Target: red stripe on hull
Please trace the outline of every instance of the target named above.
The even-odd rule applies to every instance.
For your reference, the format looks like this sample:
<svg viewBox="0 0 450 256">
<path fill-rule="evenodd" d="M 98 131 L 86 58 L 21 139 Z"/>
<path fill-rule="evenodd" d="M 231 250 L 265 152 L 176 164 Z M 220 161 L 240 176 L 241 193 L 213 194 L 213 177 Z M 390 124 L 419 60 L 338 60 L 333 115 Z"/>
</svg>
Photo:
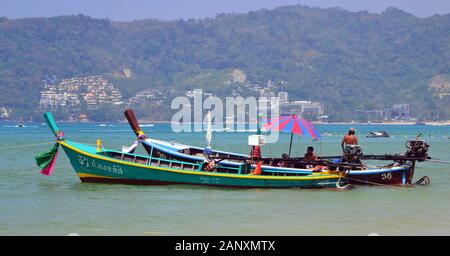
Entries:
<svg viewBox="0 0 450 256">
<path fill-rule="evenodd" d="M 96 177 L 84 177 L 79 179 L 83 182 L 92 183 L 98 183 L 119 184 L 140 185 L 170 185 L 171 183 L 159 181 L 145 180 L 120 179 L 100 178 Z"/>
<path fill-rule="evenodd" d="M 184 182 L 169 182 L 150 180 L 146 180 L 124 179 L 111 179 L 107 178 L 89 177 L 84 177 L 79 179 L 83 182 L 90 183 L 99 183 L 133 185 L 154 185 L 158 186 L 165 185 L 188 185 L 205 186 L 212 187 L 233 188 L 252 189 L 257 188 L 262 189 L 260 188 L 270 189 L 277 188 L 275 189 L 286 188 L 299 188 L 297 187 L 269 187 L 247 186 L 235 186 L 231 185 L 209 184 L 183 183 Z M 320 189 L 326 187 L 320 187 L 313 186 L 309 187 L 303 187 L 309 189 L 313 188 L 314 189 Z"/>
</svg>

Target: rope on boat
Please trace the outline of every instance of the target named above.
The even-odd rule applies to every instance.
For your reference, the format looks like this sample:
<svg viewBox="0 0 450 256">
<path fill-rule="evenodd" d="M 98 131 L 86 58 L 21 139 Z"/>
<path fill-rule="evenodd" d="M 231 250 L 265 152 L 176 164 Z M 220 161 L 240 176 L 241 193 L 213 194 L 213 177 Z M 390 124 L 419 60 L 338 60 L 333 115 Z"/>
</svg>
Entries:
<svg viewBox="0 0 450 256">
<path fill-rule="evenodd" d="M 0 146 L 0 150 L 6 149 L 10 149 L 26 147 L 41 145 L 48 144 L 52 144 L 55 142 L 53 141 L 49 142 L 44 142 L 32 144 L 26 144 L 13 146 L 1 147 Z"/>
<path fill-rule="evenodd" d="M 352 187 L 352 184 L 347 184 L 343 186 L 340 185 L 341 179 L 344 177 L 342 176 L 341 176 L 336 183 L 336 187 L 339 189 L 348 189 Z"/>
<path fill-rule="evenodd" d="M 43 142 L 31 144 L 27 144 L 19 145 L 12 146 L 0 147 L 0 150 L 9 149 L 20 148 L 34 146 L 42 145 L 47 144 L 47 145 L 56 143 L 54 142 L 56 141 L 51 141 L 47 142 Z M 92 146 L 96 146 L 95 144 L 89 143 L 82 143 L 84 144 Z"/>
<path fill-rule="evenodd" d="M 441 163 L 450 164 L 450 161 L 446 161 L 437 159 L 427 159 L 426 161 L 430 162 Z"/>
</svg>

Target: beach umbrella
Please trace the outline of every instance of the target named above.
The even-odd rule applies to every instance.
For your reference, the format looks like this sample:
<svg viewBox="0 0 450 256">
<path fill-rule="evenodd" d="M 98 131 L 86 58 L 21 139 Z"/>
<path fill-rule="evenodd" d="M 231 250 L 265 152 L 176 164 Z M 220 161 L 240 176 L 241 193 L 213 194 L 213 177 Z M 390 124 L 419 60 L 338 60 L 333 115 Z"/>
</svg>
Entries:
<svg viewBox="0 0 450 256">
<path fill-rule="evenodd" d="M 270 119 L 264 124 L 264 129 L 268 131 L 278 131 L 291 133 L 290 143 L 289 150 L 289 156 L 290 156 L 292 144 L 293 134 L 304 135 L 310 135 L 315 139 L 319 139 L 320 135 L 314 126 L 310 122 L 305 119 L 301 118 L 294 114 L 290 116 L 282 116 Z"/>
</svg>

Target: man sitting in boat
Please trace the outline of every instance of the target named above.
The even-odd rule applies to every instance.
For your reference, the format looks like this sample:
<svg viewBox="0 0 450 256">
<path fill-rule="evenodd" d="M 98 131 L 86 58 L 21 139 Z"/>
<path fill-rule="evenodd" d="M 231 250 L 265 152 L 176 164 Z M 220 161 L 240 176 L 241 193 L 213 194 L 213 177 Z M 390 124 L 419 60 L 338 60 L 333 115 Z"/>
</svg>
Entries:
<svg viewBox="0 0 450 256">
<path fill-rule="evenodd" d="M 318 160 L 318 158 L 314 152 L 314 148 L 311 146 L 310 145 L 307 149 L 307 151 L 304 155 L 304 161 L 306 162 L 310 162 L 316 160 Z"/>
<path fill-rule="evenodd" d="M 307 151 L 304 155 L 304 162 L 309 162 L 313 161 L 318 160 L 318 159 L 314 152 L 314 148 L 311 146 L 310 145 L 307 149 Z M 312 168 L 315 166 L 311 165 L 306 165 L 306 168 Z"/>
<path fill-rule="evenodd" d="M 307 149 L 307 151 L 304 155 L 304 162 L 310 162 L 314 161 L 319 160 L 317 156 L 314 152 L 314 148 L 311 146 L 310 145 Z M 328 169 L 327 166 L 323 166 L 319 165 L 316 166 L 312 165 L 306 165 L 306 168 L 310 169 L 314 172 L 319 172 L 324 171 Z"/>
<path fill-rule="evenodd" d="M 283 152 L 282 157 L 283 160 L 278 162 L 277 165 L 279 167 L 288 167 L 288 165 L 286 161 L 286 160 L 290 159 L 289 158 L 288 154 L 284 153 Z"/>
</svg>

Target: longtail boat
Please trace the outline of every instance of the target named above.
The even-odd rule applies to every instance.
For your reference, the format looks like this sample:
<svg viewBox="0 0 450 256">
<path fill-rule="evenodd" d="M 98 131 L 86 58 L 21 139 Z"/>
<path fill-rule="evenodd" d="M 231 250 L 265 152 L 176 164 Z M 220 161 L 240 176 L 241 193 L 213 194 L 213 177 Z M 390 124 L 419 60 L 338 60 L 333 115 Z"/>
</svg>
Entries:
<svg viewBox="0 0 450 256">
<path fill-rule="evenodd" d="M 348 157 L 354 161 L 342 161 L 343 156 L 325 156 L 316 161 L 310 161 L 306 162 L 303 158 L 261 158 L 256 160 L 252 156 L 241 154 L 210 149 L 209 155 L 205 155 L 204 148 L 159 140 L 149 138 L 140 128 L 136 117 L 131 109 L 127 109 L 124 113 L 132 129 L 150 156 L 199 164 L 203 163 L 209 159 L 217 159 L 222 165 L 215 167 L 219 169 L 234 168 L 240 165 L 243 161 L 254 162 L 250 165 L 253 169 L 259 160 L 262 164 L 262 172 L 267 175 L 276 175 L 280 173 L 284 175 L 289 172 L 297 173 L 310 173 L 318 170 L 341 174 L 347 184 L 370 185 L 408 185 L 413 184 L 413 178 L 416 161 L 423 161 L 429 158 L 427 153 L 429 145 L 420 140 L 409 141 L 407 146 L 408 150 L 405 154 L 363 155 L 357 152 Z M 388 160 L 393 162 L 385 165 L 371 166 L 362 163 L 361 160 Z M 429 178 L 425 177 L 419 180 L 429 184 Z M 336 158 L 341 160 L 341 162 L 335 163 Z"/>
<path fill-rule="evenodd" d="M 63 148 L 73 167 L 82 182 L 112 183 L 153 185 L 186 184 L 227 187 L 250 188 L 288 188 L 292 187 L 305 188 L 335 188 L 341 186 L 341 174 L 332 171 L 316 173 L 309 170 L 297 170 L 293 168 L 277 169 L 265 169 L 258 165 L 251 165 L 246 162 L 237 163 L 233 166 L 220 167 L 221 163 L 217 163 L 217 168 L 213 170 L 206 170 L 204 162 L 187 161 L 157 157 L 152 154 L 148 156 L 101 148 L 101 143 L 97 141 L 97 147 L 68 140 L 63 133 L 57 126 L 51 114 L 48 112 L 43 115 L 46 122 L 56 137 L 56 143 L 52 150 L 36 156 L 37 164 L 42 168 L 42 174 L 50 175 L 56 160 L 59 145 Z"/>
</svg>

